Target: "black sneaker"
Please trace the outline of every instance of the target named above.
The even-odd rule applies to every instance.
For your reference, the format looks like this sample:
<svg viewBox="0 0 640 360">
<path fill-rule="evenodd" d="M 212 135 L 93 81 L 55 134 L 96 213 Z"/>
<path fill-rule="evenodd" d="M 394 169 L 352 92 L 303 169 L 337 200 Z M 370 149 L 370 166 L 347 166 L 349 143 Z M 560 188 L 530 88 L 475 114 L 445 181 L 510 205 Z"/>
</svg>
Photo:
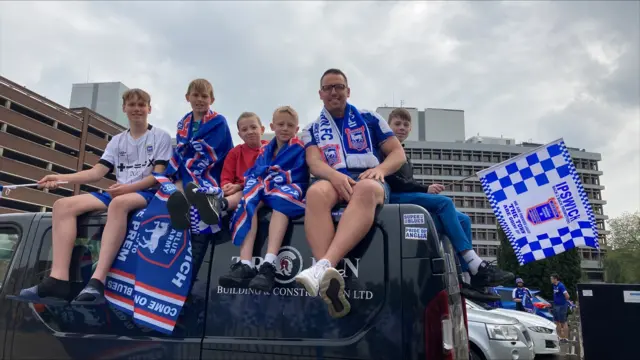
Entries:
<svg viewBox="0 0 640 360">
<path fill-rule="evenodd" d="M 170 195 L 167 201 L 167 209 L 170 215 L 171 227 L 176 230 L 180 231 L 189 228 L 190 224 L 190 205 L 187 199 L 183 193 L 179 191 L 176 191 Z"/>
<path fill-rule="evenodd" d="M 514 274 L 510 272 L 504 271 L 500 269 L 496 266 L 483 261 L 480 265 L 478 271 L 475 275 L 471 275 L 471 286 L 475 288 L 480 288 L 497 286 L 501 285 L 506 282 L 512 281 L 514 278 Z"/>
<path fill-rule="evenodd" d="M 71 303 L 71 305 L 102 305 L 106 303 L 106 299 L 104 296 L 104 284 L 100 281 L 93 278 L 89 280 L 87 285 Z"/>
<path fill-rule="evenodd" d="M 67 304 L 71 299 L 70 282 L 50 277 L 45 277 L 41 283 L 35 286 L 21 290 L 18 296 L 7 296 L 7 298 L 23 301 L 52 305 L 62 305 Z"/>
<path fill-rule="evenodd" d="M 499 295 L 487 293 L 474 288 L 469 284 L 462 282 L 461 295 L 467 299 L 480 302 L 486 303 L 493 302 L 497 301 L 501 299 Z"/>
<path fill-rule="evenodd" d="M 186 187 L 185 194 L 190 204 L 194 205 L 198 211 L 200 218 L 205 224 L 212 225 L 217 225 L 219 222 L 221 211 L 221 205 L 219 200 L 214 195 L 197 192 L 198 186 L 194 183 L 189 183 Z"/>
<path fill-rule="evenodd" d="M 250 281 L 249 286 L 250 288 L 263 291 L 264 292 L 269 292 L 273 289 L 275 282 L 276 269 L 274 265 L 270 263 L 263 263 L 260 267 L 256 276 Z"/>
<path fill-rule="evenodd" d="M 226 288 L 246 288 L 252 279 L 257 275 L 257 271 L 253 268 L 239 261 L 231 266 L 230 272 L 225 275 L 222 275 L 219 279 L 219 285 Z"/>
</svg>

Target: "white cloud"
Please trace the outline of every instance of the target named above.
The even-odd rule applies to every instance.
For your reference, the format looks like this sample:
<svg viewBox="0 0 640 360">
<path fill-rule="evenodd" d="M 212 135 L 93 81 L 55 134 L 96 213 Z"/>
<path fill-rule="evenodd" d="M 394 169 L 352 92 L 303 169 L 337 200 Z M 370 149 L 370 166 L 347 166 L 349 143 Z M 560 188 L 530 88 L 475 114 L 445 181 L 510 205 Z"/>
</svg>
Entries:
<svg viewBox="0 0 640 360">
<path fill-rule="evenodd" d="M 611 216 L 640 207 L 640 86 L 639 81 L 640 5 L 635 2 L 185 2 L 3 2 L 0 17 L 0 74 L 67 106 L 72 83 L 86 81 L 90 66 L 89 81 L 121 81 L 128 86 L 145 88 L 152 94 L 154 110 L 150 121 L 172 132 L 178 119 L 190 109 L 184 99 L 187 83 L 196 76 L 212 80 L 216 94 L 215 109 L 229 118 L 233 130 L 236 117 L 243 111 L 256 111 L 266 124 L 276 106 L 287 104 L 299 110 L 304 124 L 317 116 L 321 105 L 317 93 L 319 78 L 324 69 L 337 66 L 347 73 L 352 90 L 352 103 L 367 109 L 402 99 L 407 106 L 465 109 L 467 134 L 502 135 L 518 139 L 545 142 L 563 136 L 569 145 L 603 153 L 603 197 L 609 202 L 605 209 Z"/>
</svg>

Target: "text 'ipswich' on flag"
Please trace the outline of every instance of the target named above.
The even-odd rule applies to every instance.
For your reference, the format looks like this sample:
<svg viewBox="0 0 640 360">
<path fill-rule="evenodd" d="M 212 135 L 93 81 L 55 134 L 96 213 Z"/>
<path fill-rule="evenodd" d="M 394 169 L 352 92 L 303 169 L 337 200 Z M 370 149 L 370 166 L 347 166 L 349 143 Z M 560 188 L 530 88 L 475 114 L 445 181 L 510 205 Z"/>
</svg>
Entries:
<svg viewBox="0 0 640 360">
<path fill-rule="evenodd" d="M 599 249 L 597 228 L 593 211 L 563 139 L 562 138 L 479 172 L 478 176 L 497 219 L 513 248 L 520 265 L 553 256 L 573 248 L 586 246 Z"/>
</svg>

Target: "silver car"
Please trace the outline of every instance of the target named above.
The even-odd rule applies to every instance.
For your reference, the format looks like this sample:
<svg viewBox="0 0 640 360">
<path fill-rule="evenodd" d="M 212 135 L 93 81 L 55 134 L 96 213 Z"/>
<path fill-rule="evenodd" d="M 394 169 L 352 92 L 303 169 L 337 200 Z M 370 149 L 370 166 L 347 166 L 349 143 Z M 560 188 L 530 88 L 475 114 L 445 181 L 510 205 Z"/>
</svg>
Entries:
<svg viewBox="0 0 640 360">
<path fill-rule="evenodd" d="M 514 318 L 488 311 L 479 309 L 467 308 L 468 328 L 470 347 L 471 353 L 470 360 L 477 360 L 483 359 L 490 360 L 533 360 L 535 355 L 534 352 L 533 343 L 526 327 Z"/>
</svg>

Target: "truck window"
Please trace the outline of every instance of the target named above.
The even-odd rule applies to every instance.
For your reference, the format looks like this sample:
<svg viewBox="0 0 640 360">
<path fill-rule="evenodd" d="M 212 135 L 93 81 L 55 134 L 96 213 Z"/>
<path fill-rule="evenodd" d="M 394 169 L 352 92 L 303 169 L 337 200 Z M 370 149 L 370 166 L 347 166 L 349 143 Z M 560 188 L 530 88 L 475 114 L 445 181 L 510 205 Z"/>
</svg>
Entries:
<svg viewBox="0 0 640 360">
<path fill-rule="evenodd" d="M 0 289 L 1 289 L 10 265 L 13 255 L 15 252 L 20 237 L 17 229 L 10 227 L 0 227 Z"/>
<path fill-rule="evenodd" d="M 78 226 L 77 233 L 70 266 L 70 280 L 87 282 L 90 278 L 97 263 L 99 256 L 100 243 L 104 225 L 92 225 L 90 226 Z M 41 278 L 48 275 L 51 269 L 52 261 L 52 233 L 50 228 L 44 235 L 39 255 L 37 267 L 37 276 Z"/>
</svg>

